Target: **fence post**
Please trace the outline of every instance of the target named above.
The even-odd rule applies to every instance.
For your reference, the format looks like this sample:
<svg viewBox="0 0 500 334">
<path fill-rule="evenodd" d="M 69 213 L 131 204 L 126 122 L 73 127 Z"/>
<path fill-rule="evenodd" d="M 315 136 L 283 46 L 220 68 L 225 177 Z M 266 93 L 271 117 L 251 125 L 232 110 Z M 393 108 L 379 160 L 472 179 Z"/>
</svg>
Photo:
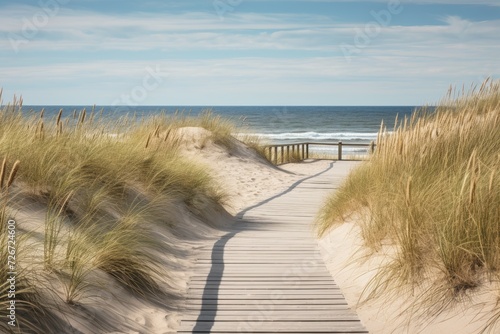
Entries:
<svg viewBox="0 0 500 334">
<path fill-rule="evenodd" d="M 287 161 L 289 164 L 290 160 L 290 147 L 291 146 L 287 145 Z"/>
<path fill-rule="evenodd" d="M 277 155 L 278 153 L 277 146 L 274 146 L 274 157 L 275 165 L 278 165 L 278 159 Z"/>
<path fill-rule="evenodd" d="M 373 154 L 375 149 L 375 145 L 374 141 L 371 141 L 370 144 L 370 154 Z"/>
<path fill-rule="evenodd" d="M 309 159 L 309 143 L 307 143 L 306 146 L 306 159 Z"/>
<path fill-rule="evenodd" d="M 338 160 L 342 160 L 342 143 L 340 140 L 338 143 Z"/>
<path fill-rule="evenodd" d="M 281 146 L 281 164 L 284 164 L 285 163 L 284 158 L 284 146 Z"/>
</svg>

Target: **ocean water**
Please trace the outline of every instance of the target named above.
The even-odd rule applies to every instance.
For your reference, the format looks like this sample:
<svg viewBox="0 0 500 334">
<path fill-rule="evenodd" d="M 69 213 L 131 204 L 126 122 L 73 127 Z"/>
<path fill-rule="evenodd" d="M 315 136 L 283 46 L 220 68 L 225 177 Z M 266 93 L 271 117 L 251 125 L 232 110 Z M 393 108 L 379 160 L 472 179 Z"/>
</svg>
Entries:
<svg viewBox="0 0 500 334">
<path fill-rule="evenodd" d="M 412 106 L 359 106 L 289 106 L 285 107 L 267 106 L 220 106 L 212 107 L 190 106 L 155 106 L 129 107 L 95 106 L 96 111 L 103 109 L 105 117 L 118 117 L 128 114 L 135 114 L 145 117 L 163 112 L 169 114 L 178 111 L 191 115 L 198 115 L 209 108 L 214 114 L 232 119 L 235 123 L 245 129 L 245 132 L 259 136 L 265 143 L 274 144 L 283 144 L 303 142 L 320 142 L 369 143 L 376 138 L 382 120 L 389 130 L 393 128 L 397 114 L 400 119 L 410 115 L 417 108 Z M 88 112 L 93 106 L 24 106 L 22 111 L 27 112 L 33 111 L 37 112 L 44 108 L 46 117 L 55 116 L 62 107 L 64 114 L 71 115 L 74 110 L 81 111 L 84 107 Z M 343 150 L 362 153 L 367 150 L 361 148 L 353 148 L 345 147 Z M 314 147 L 315 151 L 329 150 L 328 148 Z"/>
</svg>

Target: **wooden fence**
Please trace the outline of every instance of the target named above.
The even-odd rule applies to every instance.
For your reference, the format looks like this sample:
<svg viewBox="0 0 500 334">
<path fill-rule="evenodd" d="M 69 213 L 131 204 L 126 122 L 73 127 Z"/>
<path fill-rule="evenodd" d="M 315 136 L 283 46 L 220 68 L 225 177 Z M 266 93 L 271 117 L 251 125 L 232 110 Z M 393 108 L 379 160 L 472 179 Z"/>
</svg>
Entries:
<svg viewBox="0 0 500 334">
<path fill-rule="evenodd" d="M 343 147 L 366 147 L 370 153 L 373 153 L 375 149 L 375 144 L 373 141 L 369 144 L 359 144 L 351 143 L 345 144 L 341 142 L 335 143 L 326 143 L 308 142 L 288 144 L 281 144 L 265 146 L 265 153 L 268 159 L 276 165 L 293 162 L 298 162 L 309 158 L 309 152 L 310 146 L 337 146 L 337 160 L 343 160 Z"/>
</svg>

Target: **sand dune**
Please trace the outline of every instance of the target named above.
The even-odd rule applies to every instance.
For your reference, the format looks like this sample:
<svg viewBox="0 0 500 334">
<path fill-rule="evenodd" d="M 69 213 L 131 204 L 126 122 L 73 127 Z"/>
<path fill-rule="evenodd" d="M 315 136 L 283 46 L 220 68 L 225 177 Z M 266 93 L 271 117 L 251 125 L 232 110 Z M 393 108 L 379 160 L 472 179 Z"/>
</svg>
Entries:
<svg viewBox="0 0 500 334">
<path fill-rule="evenodd" d="M 326 162 L 321 162 L 313 165 L 307 164 L 289 164 L 278 168 L 268 162 L 256 152 L 237 139 L 233 140 L 228 148 L 216 144 L 210 139 L 211 134 L 206 129 L 191 127 L 178 129 L 184 141 L 184 155 L 197 160 L 204 165 L 223 187 L 229 196 L 226 209 L 234 214 L 246 207 L 259 202 L 287 188 L 306 174 L 314 174 L 326 166 Z"/>
<path fill-rule="evenodd" d="M 467 334 L 480 333 L 498 310 L 497 306 L 498 298 L 498 286 L 491 283 L 486 283 L 480 289 L 473 292 L 462 300 L 457 300 L 455 304 L 443 305 L 436 304 L 434 308 L 430 309 L 426 306 L 419 306 L 420 293 L 431 287 L 426 286 L 416 290 L 412 293 L 397 292 L 393 294 L 387 294 L 364 303 L 362 296 L 370 292 L 369 284 L 384 264 L 388 262 L 394 252 L 390 246 L 385 246 L 376 253 L 370 253 L 363 245 L 359 227 L 354 222 L 350 221 L 330 231 L 320 240 L 319 245 L 328 268 L 330 272 L 342 290 L 349 303 L 355 310 L 364 324 L 371 333 L 378 334 L 392 333 L 396 334 L 409 333 L 420 333 L 439 334 L 444 333 Z M 499 325 L 487 329 L 486 333 L 500 333 Z"/>
</svg>

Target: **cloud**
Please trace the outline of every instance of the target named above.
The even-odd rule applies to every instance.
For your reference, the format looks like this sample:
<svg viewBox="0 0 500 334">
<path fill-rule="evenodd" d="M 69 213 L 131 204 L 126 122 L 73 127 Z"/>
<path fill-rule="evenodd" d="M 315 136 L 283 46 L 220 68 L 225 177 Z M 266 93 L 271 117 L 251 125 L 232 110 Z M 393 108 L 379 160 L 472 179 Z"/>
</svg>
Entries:
<svg viewBox="0 0 500 334">
<path fill-rule="evenodd" d="M 16 7 L 5 13 L 6 19 L 0 27 L 0 33 L 4 36 L 0 43 L 5 52 L 12 48 L 13 40 L 19 39 L 20 49 L 24 51 L 55 50 L 122 50 L 137 51 L 156 50 L 160 52 L 198 50 L 268 50 L 289 50 L 335 52 L 342 43 L 352 43 L 358 31 L 365 28 L 366 23 L 354 24 L 337 24 L 329 18 L 320 15 L 235 13 L 229 19 L 222 22 L 214 15 L 199 13 L 191 13 L 174 15 L 156 14 L 113 15 L 90 12 L 79 12 L 61 9 L 58 15 L 51 18 L 47 24 L 32 38 L 22 34 L 22 23 L 26 18 L 23 13 L 36 12 L 36 8 L 32 7 L 20 9 Z M 490 42 L 500 34 L 500 21 L 472 22 L 454 16 L 442 17 L 443 25 L 423 26 L 394 26 L 380 27 L 380 32 L 376 37 L 371 39 L 371 47 L 383 47 L 396 41 L 403 45 L 407 43 L 420 43 L 424 45 L 455 44 L 458 36 L 463 41 L 477 45 L 486 41 Z"/>
<path fill-rule="evenodd" d="M 85 31 L 94 31 L 100 29 L 121 29 L 125 27 L 132 29 L 140 29 L 144 31 L 166 31 L 170 32 L 183 31 L 219 31 L 239 29 L 291 29 L 304 26 L 304 24 L 309 24 L 313 27 L 324 26 L 332 23 L 331 19 L 320 15 L 279 14 L 234 13 L 222 22 L 215 13 L 194 12 L 178 14 L 154 13 L 144 13 L 138 12 L 130 14 L 113 15 L 89 11 L 77 11 L 63 8 L 57 14 L 49 18 L 45 28 L 49 30 L 78 29 Z M 32 21 L 38 12 L 43 11 L 39 7 L 31 6 L 16 6 L 3 9 L 3 23 L 0 27 L 0 32 L 13 32 L 20 31 L 25 20 Z"/>
<path fill-rule="evenodd" d="M 0 43 L 4 49 L 12 49 L 13 44 L 19 45 L 19 49 L 37 50 L 46 49 L 58 50 L 95 47 L 99 49 L 132 50 L 163 49 L 217 49 L 284 48 L 291 48 L 285 43 L 276 43 L 279 39 L 279 34 L 275 34 L 276 31 L 293 31 L 323 29 L 333 24 L 330 19 L 319 15 L 267 14 L 238 13 L 221 22 L 216 15 L 204 13 L 189 13 L 174 15 L 137 13 L 133 15 L 114 15 L 91 12 L 84 12 L 61 9 L 57 15 L 48 18 L 44 25 L 35 29 L 29 28 L 40 8 L 23 6 L 4 10 L 5 19 L 0 27 L 0 33 L 4 38 L 0 39 Z"/>
<path fill-rule="evenodd" d="M 253 57 L 223 59 L 171 60 L 160 60 L 148 62 L 143 60 L 119 61 L 101 61 L 97 60 L 59 64 L 0 68 L 0 78 L 10 78 L 4 96 L 23 93 L 27 105 L 38 101 L 56 104 L 95 104 L 110 105 L 123 94 L 127 94 L 135 87 L 141 84 L 148 68 L 160 68 L 164 82 L 142 102 L 151 105 L 185 105 L 202 104 L 206 105 L 271 104 L 323 104 L 328 105 L 351 104 L 407 104 L 432 103 L 441 97 L 450 83 L 479 82 L 481 75 L 491 75 L 498 67 L 498 61 L 489 63 L 480 59 L 473 67 L 467 55 L 459 58 L 453 56 L 458 50 L 448 50 L 437 57 L 413 50 L 395 50 L 388 54 L 378 49 L 367 50 L 365 55 L 348 64 L 342 57 L 316 57 L 296 59 L 284 59 Z M 18 89 L 15 93 L 8 88 Z"/>
</svg>

